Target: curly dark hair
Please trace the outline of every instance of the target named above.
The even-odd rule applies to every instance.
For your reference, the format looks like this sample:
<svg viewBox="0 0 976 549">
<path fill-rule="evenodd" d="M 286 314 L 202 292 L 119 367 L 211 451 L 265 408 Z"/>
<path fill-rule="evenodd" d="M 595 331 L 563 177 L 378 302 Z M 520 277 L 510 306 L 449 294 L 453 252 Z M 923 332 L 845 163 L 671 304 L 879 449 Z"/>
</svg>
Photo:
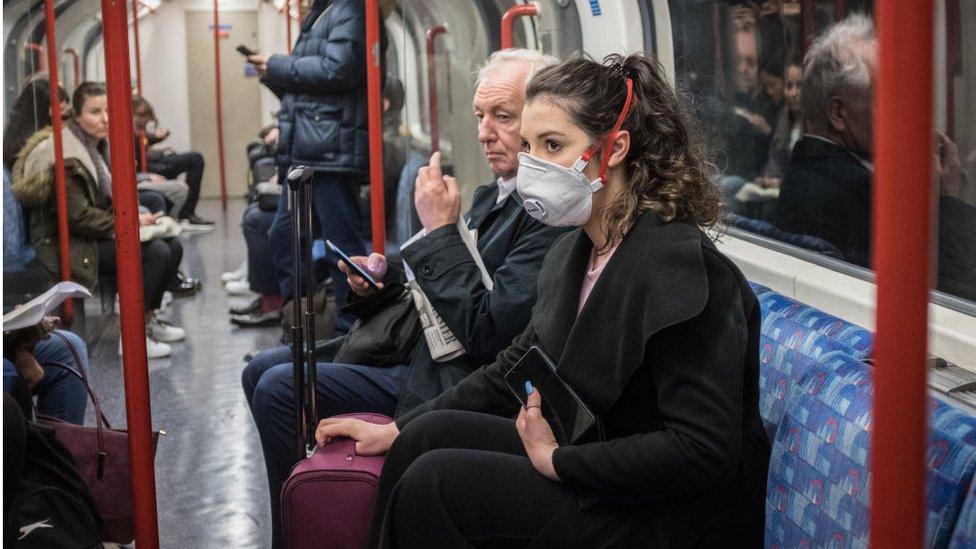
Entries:
<svg viewBox="0 0 976 549">
<path fill-rule="evenodd" d="M 713 226 L 719 218 L 721 195 L 713 180 L 714 167 L 708 160 L 703 146 L 697 136 L 697 123 L 687 115 L 675 90 L 664 76 L 663 70 L 657 62 L 641 55 L 622 56 L 616 54 L 605 57 L 603 64 L 580 56 L 542 70 L 532 78 L 527 87 L 526 102 L 543 96 L 567 111 L 576 123 L 595 141 L 603 138 L 610 132 L 626 98 L 626 78 L 632 78 L 634 86 L 632 107 L 621 128 L 630 133 L 630 148 L 625 161 L 625 189 L 605 210 L 606 248 L 620 240 L 639 214 L 646 210 L 654 210 L 665 223 L 680 221 L 706 228 Z"/>
</svg>

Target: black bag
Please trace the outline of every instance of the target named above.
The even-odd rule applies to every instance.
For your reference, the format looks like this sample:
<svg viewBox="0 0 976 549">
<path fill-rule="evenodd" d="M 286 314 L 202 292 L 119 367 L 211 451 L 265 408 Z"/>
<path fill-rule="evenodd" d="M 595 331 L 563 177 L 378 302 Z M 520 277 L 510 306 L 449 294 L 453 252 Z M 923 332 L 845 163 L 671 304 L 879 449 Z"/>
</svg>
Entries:
<svg viewBox="0 0 976 549">
<path fill-rule="evenodd" d="M 352 303 L 343 308 L 343 312 L 350 312 L 359 318 L 348 333 L 334 359 L 338 363 L 358 364 L 379 367 L 383 367 L 407 364 L 417 341 L 422 332 L 420 320 L 409 289 L 401 283 L 391 283 L 374 295 Z"/>
<path fill-rule="evenodd" d="M 75 468 L 69 452 L 58 440 L 52 431 L 28 424 L 26 430 L 24 472 L 14 487 L 11 502 L 5 513 L 4 546 L 19 548 L 79 548 L 102 547 L 99 531 L 101 524 L 93 499 L 88 488 Z"/>
</svg>

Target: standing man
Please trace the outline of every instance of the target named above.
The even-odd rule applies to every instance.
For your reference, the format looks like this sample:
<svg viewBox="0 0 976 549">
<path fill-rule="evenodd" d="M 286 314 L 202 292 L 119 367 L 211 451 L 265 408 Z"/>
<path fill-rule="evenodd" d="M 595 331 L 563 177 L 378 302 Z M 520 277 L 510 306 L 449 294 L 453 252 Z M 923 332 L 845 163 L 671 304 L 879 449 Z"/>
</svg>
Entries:
<svg viewBox="0 0 976 549">
<path fill-rule="evenodd" d="M 362 0 L 316 0 L 301 25 L 301 32 L 291 54 L 254 55 L 247 58 L 256 68 L 264 84 L 281 99 L 281 104 L 277 119 L 279 136 L 276 158 L 279 170 L 279 182 L 286 181 L 286 171 L 290 166 L 305 165 L 315 170 L 312 182 L 312 207 L 321 238 L 329 239 L 349 255 L 364 255 L 366 250 L 360 227 L 361 219 L 357 201 L 358 187 L 368 172 L 368 116 L 366 94 L 365 13 Z M 280 293 L 285 296 L 293 295 L 292 213 L 288 207 L 288 193 L 283 193 L 269 233 L 274 264 L 278 272 Z M 349 286 L 334 257 L 329 254 L 329 268 L 335 292 L 337 310 L 345 306 Z M 337 333 L 346 333 L 355 319 L 350 315 L 339 313 L 336 324 Z"/>
</svg>

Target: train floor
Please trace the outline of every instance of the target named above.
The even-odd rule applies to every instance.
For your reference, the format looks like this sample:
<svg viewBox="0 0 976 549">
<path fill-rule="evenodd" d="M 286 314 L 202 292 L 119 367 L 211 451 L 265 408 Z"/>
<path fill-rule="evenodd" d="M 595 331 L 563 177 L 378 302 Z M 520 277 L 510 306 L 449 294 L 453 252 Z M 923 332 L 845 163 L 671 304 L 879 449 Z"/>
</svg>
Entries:
<svg viewBox="0 0 976 549">
<path fill-rule="evenodd" d="M 247 255 L 239 223 L 245 206 L 244 200 L 229 201 L 227 211 L 221 211 L 219 200 L 204 200 L 197 209 L 200 216 L 216 220 L 215 232 L 181 236 L 184 250 L 183 270 L 204 283 L 201 291 L 190 297 L 174 299 L 164 316 L 187 331 L 186 342 L 173 344 L 172 356 L 148 361 L 153 428 L 167 431 L 160 439 L 155 464 L 160 545 L 164 548 L 261 548 L 270 546 L 270 512 L 261 447 L 242 392 L 240 379 L 245 354 L 277 344 L 280 327 L 239 329 L 229 322 L 227 308 L 247 302 L 246 298 L 226 296 L 221 283 L 220 273 L 236 269 Z M 124 384 L 119 349 L 118 316 L 108 320 L 91 357 L 92 381 L 112 426 L 125 424 Z M 89 408 L 87 422 L 94 425 L 94 415 Z"/>
</svg>

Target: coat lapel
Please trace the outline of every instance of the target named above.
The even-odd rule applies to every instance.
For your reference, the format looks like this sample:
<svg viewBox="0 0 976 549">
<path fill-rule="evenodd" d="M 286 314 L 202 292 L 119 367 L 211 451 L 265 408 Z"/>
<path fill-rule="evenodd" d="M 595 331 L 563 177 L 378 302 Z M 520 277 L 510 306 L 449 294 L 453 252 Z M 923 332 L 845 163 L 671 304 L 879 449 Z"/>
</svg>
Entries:
<svg viewBox="0 0 976 549">
<path fill-rule="evenodd" d="M 659 331 L 697 316 L 704 308 L 708 295 L 708 287 L 702 250 L 702 232 L 696 227 L 683 223 L 663 224 L 654 212 L 644 212 L 626 236 L 603 271 L 578 318 L 577 313 L 582 278 L 587 267 L 592 246 L 586 234 L 578 230 L 570 249 L 548 270 L 545 293 L 540 281 L 539 323 L 533 321 L 541 345 L 556 363 L 559 374 L 597 414 L 605 414 L 621 394 L 633 374 L 643 363 L 648 340 Z"/>
</svg>

